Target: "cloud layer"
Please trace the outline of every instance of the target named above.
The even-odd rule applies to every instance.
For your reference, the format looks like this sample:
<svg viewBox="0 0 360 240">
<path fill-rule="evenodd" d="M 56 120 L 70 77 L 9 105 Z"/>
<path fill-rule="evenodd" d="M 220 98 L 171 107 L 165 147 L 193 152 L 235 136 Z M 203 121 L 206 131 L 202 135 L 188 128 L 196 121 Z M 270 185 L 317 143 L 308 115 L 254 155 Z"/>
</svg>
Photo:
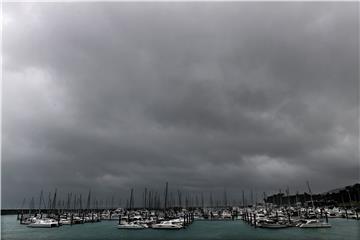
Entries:
<svg viewBox="0 0 360 240">
<path fill-rule="evenodd" d="M 63 192 L 87 192 L 90 187 L 97 195 L 126 197 L 131 186 L 141 190 L 145 187 L 162 188 L 167 180 L 171 188 L 200 192 L 222 192 L 225 186 L 233 198 L 241 195 L 241 189 L 271 192 L 289 186 L 292 191 L 306 189 L 305 181 L 310 179 L 315 191 L 322 191 L 358 181 L 359 173 L 358 139 L 359 17 L 357 3 L 238 3 L 70 3 L 4 4 L 3 59 L 2 207 L 17 207 L 24 197 L 36 196 L 41 189 L 52 191 L 57 187 Z"/>
</svg>

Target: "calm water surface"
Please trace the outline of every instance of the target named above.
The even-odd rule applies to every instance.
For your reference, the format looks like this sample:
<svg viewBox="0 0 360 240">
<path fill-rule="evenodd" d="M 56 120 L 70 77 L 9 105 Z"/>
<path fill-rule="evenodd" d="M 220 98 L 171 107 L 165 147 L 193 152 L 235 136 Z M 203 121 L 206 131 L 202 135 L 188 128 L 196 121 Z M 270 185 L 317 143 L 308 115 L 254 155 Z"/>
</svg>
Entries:
<svg viewBox="0 0 360 240">
<path fill-rule="evenodd" d="M 182 230 L 154 230 L 150 229 L 142 230 L 120 230 L 116 228 L 117 221 L 103 221 L 99 223 L 91 223 L 68 226 L 63 226 L 59 228 L 41 229 L 28 228 L 24 225 L 20 225 L 16 220 L 16 216 L 2 216 L 2 230 L 1 239 L 10 240 L 46 239 L 53 240 L 73 239 L 80 240 L 118 240 L 122 239 L 127 240 L 188 240 L 198 240 L 202 239 L 211 240 L 215 240 L 219 239 L 224 240 L 280 240 L 284 239 L 299 240 L 309 239 L 314 240 L 360 240 L 360 221 L 341 219 L 329 219 L 333 227 L 329 229 L 302 229 L 298 228 L 274 229 L 263 229 L 259 228 L 255 229 L 242 221 L 196 221 L 190 226 Z"/>
</svg>

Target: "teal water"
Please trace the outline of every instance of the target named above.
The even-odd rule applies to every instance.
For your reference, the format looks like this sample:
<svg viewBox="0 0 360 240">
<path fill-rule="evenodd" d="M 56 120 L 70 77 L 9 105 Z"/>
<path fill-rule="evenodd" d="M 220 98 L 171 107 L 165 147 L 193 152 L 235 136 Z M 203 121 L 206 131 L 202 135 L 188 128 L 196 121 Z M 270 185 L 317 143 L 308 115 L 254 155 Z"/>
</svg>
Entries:
<svg viewBox="0 0 360 240">
<path fill-rule="evenodd" d="M 2 239 L 9 240 L 25 240 L 32 239 L 61 240 L 65 239 L 88 240 L 131 240 L 151 240 L 155 239 L 168 240 L 198 240 L 202 239 L 211 240 L 272 240 L 280 240 L 284 239 L 299 240 L 311 239 L 312 240 L 360 240 L 360 221 L 341 219 L 329 219 L 333 227 L 329 229 L 303 229 L 297 228 L 275 229 L 263 229 L 259 228 L 255 229 L 242 221 L 196 221 L 190 226 L 182 230 L 154 230 L 150 229 L 142 230 L 120 230 L 116 228 L 116 221 L 103 221 L 99 223 L 91 223 L 68 226 L 63 226 L 59 228 L 41 229 L 28 228 L 24 225 L 20 225 L 16 220 L 16 216 L 1 216 L 2 224 Z"/>
</svg>

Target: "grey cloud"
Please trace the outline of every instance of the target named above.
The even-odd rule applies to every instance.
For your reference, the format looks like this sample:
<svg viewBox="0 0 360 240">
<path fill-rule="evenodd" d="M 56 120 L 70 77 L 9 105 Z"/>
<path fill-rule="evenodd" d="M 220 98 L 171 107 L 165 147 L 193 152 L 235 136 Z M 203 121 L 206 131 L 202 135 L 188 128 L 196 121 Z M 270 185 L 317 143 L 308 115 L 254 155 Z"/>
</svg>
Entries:
<svg viewBox="0 0 360 240">
<path fill-rule="evenodd" d="M 235 196 L 240 195 L 241 189 L 261 191 L 277 190 L 289 184 L 294 189 L 305 190 L 305 182 L 308 178 L 317 192 L 358 181 L 358 68 L 359 18 L 356 3 L 93 3 L 31 3 L 6 3 L 4 7 L 4 22 L 3 45 L 4 53 L 2 177 L 4 207 L 16 207 L 24 196 L 34 196 L 40 189 L 85 192 L 91 187 L 94 192 L 107 196 L 114 194 L 124 199 L 130 187 L 162 187 L 167 180 L 172 187 L 195 191 L 222 191 L 225 186 Z"/>
</svg>

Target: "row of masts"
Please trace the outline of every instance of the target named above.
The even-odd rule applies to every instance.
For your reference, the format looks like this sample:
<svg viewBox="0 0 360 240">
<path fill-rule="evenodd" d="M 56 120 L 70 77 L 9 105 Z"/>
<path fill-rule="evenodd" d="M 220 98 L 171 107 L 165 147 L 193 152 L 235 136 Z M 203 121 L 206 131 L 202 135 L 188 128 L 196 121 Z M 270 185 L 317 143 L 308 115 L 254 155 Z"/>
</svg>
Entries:
<svg viewBox="0 0 360 240">
<path fill-rule="evenodd" d="M 56 188 L 53 195 L 49 192 L 47 199 L 44 196 L 43 190 L 41 190 L 38 205 L 38 212 L 42 209 L 53 210 L 59 209 L 68 210 L 99 209 L 115 209 L 119 207 L 124 207 L 131 210 L 136 208 L 155 209 L 182 208 L 201 207 L 214 207 L 247 206 L 255 206 L 259 203 L 257 191 L 255 194 L 255 199 L 253 190 L 252 189 L 246 197 L 244 189 L 242 190 L 241 198 L 229 200 L 227 191 L 224 188 L 222 200 L 214 197 L 213 192 L 207 193 L 208 201 L 205 201 L 205 194 L 202 192 L 198 193 L 190 192 L 184 192 L 179 190 L 175 191 L 169 191 L 169 187 L 168 182 L 166 182 L 164 192 L 149 189 L 145 187 L 140 200 L 136 206 L 135 201 L 135 193 L 134 188 L 130 188 L 130 195 L 126 200 L 126 205 L 124 206 L 121 197 L 116 204 L 114 195 L 109 199 L 106 200 L 94 198 L 90 189 L 85 199 L 81 193 L 76 194 L 71 192 L 67 193 L 67 197 L 64 199 L 60 199 Z M 35 210 L 35 200 L 33 196 L 29 202 L 29 210 Z M 311 200 L 312 207 L 314 208 L 314 202 L 312 198 L 312 194 L 309 182 L 307 182 L 307 185 Z M 266 197 L 266 193 L 263 191 L 263 199 L 259 202 L 264 204 Z M 25 197 L 20 208 L 21 209 L 25 209 L 26 201 Z M 287 186 L 286 193 L 289 197 L 289 188 Z M 290 201 L 288 200 L 288 205 L 290 205 Z"/>
</svg>

